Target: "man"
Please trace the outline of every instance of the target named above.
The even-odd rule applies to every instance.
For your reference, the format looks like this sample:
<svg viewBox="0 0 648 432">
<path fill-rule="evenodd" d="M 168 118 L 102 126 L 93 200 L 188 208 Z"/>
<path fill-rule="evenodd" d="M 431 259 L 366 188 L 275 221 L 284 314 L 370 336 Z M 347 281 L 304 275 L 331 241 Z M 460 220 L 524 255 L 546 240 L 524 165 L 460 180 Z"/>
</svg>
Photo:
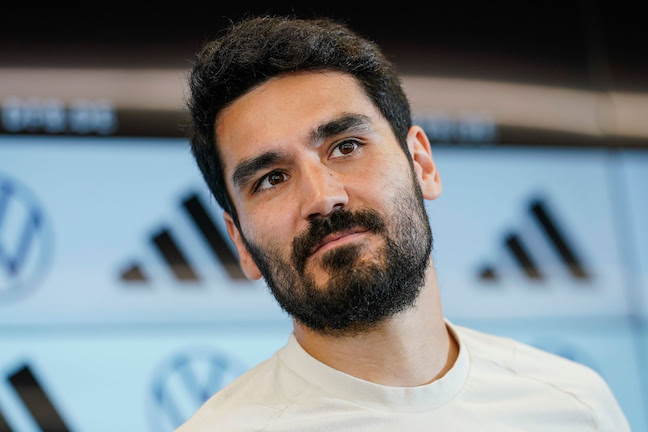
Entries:
<svg viewBox="0 0 648 432">
<path fill-rule="evenodd" d="M 442 185 L 425 132 L 411 122 L 410 108 L 393 67 L 374 44 L 331 21 L 265 17 L 247 19 L 232 25 L 222 37 L 206 45 L 198 55 L 190 77 L 193 153 L 209 188 L 222 207 L 228 231 L 238 251 L 241 265 L 249 279 L 264 278 L 282 308 L 293 318 L 294 328 L 285 347 L 213 396 L 177 432 L 218 431 L 547 431 L 628 431 L 628 424 L 608 386 L 594 371 L 570 361 L 510 340 L 454 325 L 444 318 L 432 257 L 432 235 L 423 201 L 439 197 Z"/>
</svg>

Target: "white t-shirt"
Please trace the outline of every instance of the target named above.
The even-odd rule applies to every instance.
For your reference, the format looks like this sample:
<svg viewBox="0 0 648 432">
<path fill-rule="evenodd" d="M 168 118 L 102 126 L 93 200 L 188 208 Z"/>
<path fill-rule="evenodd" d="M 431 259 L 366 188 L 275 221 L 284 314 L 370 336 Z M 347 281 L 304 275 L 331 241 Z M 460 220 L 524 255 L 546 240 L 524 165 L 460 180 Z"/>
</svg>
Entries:
<svg viewBox="0 0 648 432">
<path fill-rule="evenodd" d="M 286 345 L 267 360 L 251 369 L 213 396 L 176 432 L 255 431 L 273 432 L 366 431 L 377 432 L 458 431 L 501 432 L 524 431 L 598 431 L 621 432 L 630 431 L 628 423 L 609 387 L 595 371 L 580 364 L 507 338 L 486 334 L 445 321 L 460 346 L 455 365 L 439 380 L 417 387 L 389 387 L 362 380 L 329 367 L 309 355 L 291 334 Z"/>
</svg>

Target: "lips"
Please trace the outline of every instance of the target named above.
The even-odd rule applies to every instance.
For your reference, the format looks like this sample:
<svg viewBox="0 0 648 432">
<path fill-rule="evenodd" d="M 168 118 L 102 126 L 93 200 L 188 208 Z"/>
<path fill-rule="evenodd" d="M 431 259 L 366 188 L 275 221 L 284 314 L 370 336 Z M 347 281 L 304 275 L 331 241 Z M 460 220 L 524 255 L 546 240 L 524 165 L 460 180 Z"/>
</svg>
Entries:
<svg viewBox="0 0 648 432">
<path fill-rule="evenodd" d="M 321 241 L 311 248 L 309 252 L 309 256 L 315 254 L 318 250 L 322 248 L 328 244 L 335 241 L 347 236 L 354 234 L 366 232 L 369 230 L 363 227 L 356 227 L 348 230 L 339 231 L 326 235 Z"/>
<path fill-rule="evenodd" d="M 304 273 L 307 260 L 316 252 L 330 243 L 338 241 L 349 235 L 360 234 L 368 231 L 379 235 L 387 231 L 381 217 L 376 211 L 369 209 L 363 209 L 352 211 L 344 208 L 340 208 L 327 217 L 318 217 L 311 220 L 307 228 L 293 239 L 291 259 L 297 271 Z"/>
</svg>

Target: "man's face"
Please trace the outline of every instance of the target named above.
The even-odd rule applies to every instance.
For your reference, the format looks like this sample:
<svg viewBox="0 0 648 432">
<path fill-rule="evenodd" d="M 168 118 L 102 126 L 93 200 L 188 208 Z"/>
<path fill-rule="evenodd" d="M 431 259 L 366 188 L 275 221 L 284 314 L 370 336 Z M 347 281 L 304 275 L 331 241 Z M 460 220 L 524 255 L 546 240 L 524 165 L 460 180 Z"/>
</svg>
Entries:
<svg viewBox="0 0 648 432">
<path fill-rule="evenodd" d="M 324 333 L 340 333 L 365 330 L 413 304 L 425 279 L 432 241 L 422 198 L 431 191 L 422 179 L 421 152 L 416 141 L 422 132 L 408 137 L 409 151 L 420 156 L 412 161 L 400 146 L 389 125 L 351 76 L 333 72 L 303 72 L 275 78 L 253 89 L 221 112 L 216 123 L 216 133 L 225 171 L 226 185 L 238 212 L 240 231 L 227 216 L 228 229 L 237 247 L 243 268 L 250 278 L 264 277 L 281 306 L 302 324 Z"/>
</svg>

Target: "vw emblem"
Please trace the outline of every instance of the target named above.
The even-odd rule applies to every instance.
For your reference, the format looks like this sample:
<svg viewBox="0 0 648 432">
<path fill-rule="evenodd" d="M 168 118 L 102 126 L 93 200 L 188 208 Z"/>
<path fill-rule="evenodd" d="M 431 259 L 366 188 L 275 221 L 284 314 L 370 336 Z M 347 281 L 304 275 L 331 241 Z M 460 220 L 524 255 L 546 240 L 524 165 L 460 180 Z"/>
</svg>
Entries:
<svg viewBox="0 0 648 432">
<path fill-rule="evenodd" d="M 220 351 L 201 349 L 193 349 L 181 352 L 167 359 L 158 370 L 154 377 L 150 391 L 150 412 L 153 432 L 172 432 L 188 419 L 215 393 L 224 387 L 248 369 L 240 361 Z"/>
<path fill-rule="evenodd" d="M 49 265 L 52 251 L 52 229 L 42 207 L 34 194 L 27 187 L 13 179 L 0 174 L 0 302 L 23 297 L 35 287 L 44 275 Z"/>
</svg>

